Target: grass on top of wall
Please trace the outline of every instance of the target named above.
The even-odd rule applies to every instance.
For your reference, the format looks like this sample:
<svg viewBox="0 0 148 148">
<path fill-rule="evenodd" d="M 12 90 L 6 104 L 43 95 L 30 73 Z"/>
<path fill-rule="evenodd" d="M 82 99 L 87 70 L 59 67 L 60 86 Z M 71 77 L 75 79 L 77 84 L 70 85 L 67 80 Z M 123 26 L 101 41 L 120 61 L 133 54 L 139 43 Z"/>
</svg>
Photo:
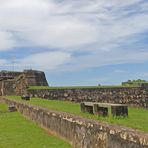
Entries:
<svg viewBox="0 0 148 148">
<path fill-rule="evenodd" d="M 54 136 L 50 135 L 42 129 L 36 124 L 35 123 L 24 118 L 21 114 L 17 112 L 13 112 L 13 113 L 8 112 L 8 108 L 7 105 L 0 103 L 0 148 L 59 148 L 69 148 L 71 147 L 69 144 L 62 140 Z"/>
<path fill-rule="evenodd" d="M 88 89 L 103 88 L 127 88 L 140 87 L 138 86 L 120 86 L 122 85 L 117 86 L 119 85 L 109 86 L 105 85 L 107 86 L 31 86 L 27 89 L 29 90 L 40 89 L 83 89 L 83 88 L 87 89 L 88 87 Z"/>
<path fill-rule="evenodd" d="M 137 108 L 133 108 L 129 107 L 129 116 L 124 118 L 122 117 L 112 117 L 110 114 L 109 117 L 101 117 L 96 115 L 92 115 L 87 113 L 82 113 L 80 109 L 80 104 L 78 103 L 71 102 L 65 101 L 51 100 L 47 100 L 39 98 L 31 98 L 31 100 L 30 101 L 26 101 L 22 100 L 20 96 L 8 96 L 7 98 L 22 102 L 23 102 L 34 105 L 40 106 L 54 110 L 62 111 L 65 112 L 69 113 L 83 117 L 91 119 L 93 119 L 97 120 L 111 123 L 124 126 L 129 127 L 136 129 L 137 129 L 148 132 L 148 110 L 144 109 Z"/>
</svg>

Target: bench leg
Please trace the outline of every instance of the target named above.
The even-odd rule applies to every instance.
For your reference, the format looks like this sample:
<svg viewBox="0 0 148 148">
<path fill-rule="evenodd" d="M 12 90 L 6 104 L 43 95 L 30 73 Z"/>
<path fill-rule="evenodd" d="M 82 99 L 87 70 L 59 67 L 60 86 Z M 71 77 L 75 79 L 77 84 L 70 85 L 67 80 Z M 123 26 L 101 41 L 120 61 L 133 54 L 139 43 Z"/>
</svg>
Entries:
<svg viewBox="0 0 148 148">
<path fill-rule="evenodd" d="M 99 107 L 99 105 L 98 104 L 94 104 L 93 107 L 94 111 L 93 109 L 94 114 L 100 115 L 106 117 L 104 116 L 108 116 L 108 108 L 106 107 Z"/>
<path fill-rule="evenodd" d="M 89 106 L 85 105 L 86 104 L 82 102 L 80 105 L 81 109 L 81 112 L 87 112 L 91 114 L 94 114 L 93 110 L 93 106 Z"/>
<path fill-rule="evenodd" d="M 106 107 L 99 107 L 98 105 L 98 114 L 105 117 L 108 116 L 108 108 Z"/>
<path fill-rule="evenodd" d="M 93 112 L 94 114 L 98 114 L 98 104 L 93 104 Z"/>
<path fill-rule="evenodd" d="M 80 104 L 81 110 L 81 112 L 85 112 L 85 105 L 86 104 L 82 103 Z"/>
<path fill-rule="evenodd" d="M 115 116 L 128 116 L 128 107 L 126 106 L 112 106 L 111 109 L 112 115 Z"/>
<path fill-rule="evenodd" d="M 93 106 L 85 106 L 85 112 L 87 112 L 91 114 L 94 114 L 93 110 Z"/>
</svg>

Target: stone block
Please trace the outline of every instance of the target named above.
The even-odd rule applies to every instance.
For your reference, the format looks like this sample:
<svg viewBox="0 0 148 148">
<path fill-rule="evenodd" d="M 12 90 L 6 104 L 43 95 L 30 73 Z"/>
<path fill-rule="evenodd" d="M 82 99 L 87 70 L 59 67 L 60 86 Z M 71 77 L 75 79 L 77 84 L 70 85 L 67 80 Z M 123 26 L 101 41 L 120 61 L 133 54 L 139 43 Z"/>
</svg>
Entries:
<svg viewBox="0 0 148 148">
<path fill-rule="evenodd" d="M 93 110 L 94 114 L 98 114 L 98 104 L 93 104 Z"/>
<path fill-rule="evenodd" d="M 102 107 L 98 106 L 98 115 L 105 116 L 103 117 L 108 116 L 108 108 L 106 107 Z"/>
<path fill-rule="evenodd" d="M 113 116 L 128 116 L 128 107 L 126 106 L 111 106 L 111 111 Z"/>
<path fill-rule="evenodd" d="M 92 114 L 94 114 L 93 110 L 93 106 L 89 106 L 85 105 L 85 112 Z"/>
<path fill-rule="evenodd" d="M 24 95 L 20 98 L 22 98 L 22 100 L 30 100 L 30 96 L 26 95 Z"/>
<path fill-rule="evenodd" d="M 9 112 L 16 112 L 17 110 L 15 106 L 12 105 L 8 107 Z"/>
<path fill-rule="evenodd" d="M 85 103 L 82 102 L 80 105 L 81 109 L 81 112 L 85 112 Z"/>
</svg>

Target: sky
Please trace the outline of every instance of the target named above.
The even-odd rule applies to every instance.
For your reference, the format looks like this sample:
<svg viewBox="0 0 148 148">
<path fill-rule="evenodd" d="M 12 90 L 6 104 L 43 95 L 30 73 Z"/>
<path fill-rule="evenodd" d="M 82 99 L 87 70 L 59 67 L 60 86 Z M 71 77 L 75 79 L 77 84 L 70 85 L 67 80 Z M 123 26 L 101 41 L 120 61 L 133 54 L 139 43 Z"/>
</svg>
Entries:
<svg viewBox="0 0 148 148">
<path fill-rule="evenodd" d="M 148 80 L 148 0 L 67 0 L 0 0 L 0 70 L 8 70 L 21 71 L 24 69 L 34 69 L 44 71 L 50 86 L 88 85 L 117 85 L 124 81 L 131 79 L 143 79 Z"/>
</svg>

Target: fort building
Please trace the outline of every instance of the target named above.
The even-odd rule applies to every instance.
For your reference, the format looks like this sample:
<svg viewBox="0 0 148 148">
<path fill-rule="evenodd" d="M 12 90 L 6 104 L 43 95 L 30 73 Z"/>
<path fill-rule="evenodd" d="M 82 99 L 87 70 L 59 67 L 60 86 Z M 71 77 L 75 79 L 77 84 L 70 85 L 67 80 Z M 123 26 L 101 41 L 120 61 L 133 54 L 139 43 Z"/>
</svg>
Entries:
<svg viewBox="0 0 148 148">
<path fill-rule="evenodd" d="M 30 86 L 48 86 L 48 83 L 45 76 L 45 73 L 41 71 L 33 70 L 25 70 L 22 72 L 6 71 L 0 71 L 0 95 L 21 95 L 25 93 L 26 93 L 26 89 Z"/>
</svg>

